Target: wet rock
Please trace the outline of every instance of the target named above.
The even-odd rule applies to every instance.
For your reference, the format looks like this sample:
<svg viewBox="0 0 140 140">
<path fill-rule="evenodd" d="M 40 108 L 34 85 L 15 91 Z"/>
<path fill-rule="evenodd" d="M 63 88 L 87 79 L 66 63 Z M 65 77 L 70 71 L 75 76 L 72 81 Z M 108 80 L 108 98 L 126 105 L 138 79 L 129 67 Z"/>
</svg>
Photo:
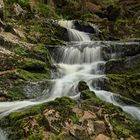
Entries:
<svg viewBox="0 0 140 140">
<path fill-rule="evenodd" d="M 77 87 L 79 92 L 81 92 L 85 90 L 89 90 L 89 88 L 86 82 L 85 81 L 81 81 L 79 82 Z"/>
<path fill-rule="evenodd" d="M 103 78 L 93 79 L 92 81 L 92 85 L 95 89 L 100 90 L 107 90 L 108 92 L 109 88 L 108 90 L 107 86 L 109 83 L 109 79 L 105 77 L 101 77 Z"/>
<path fill-rule="evenodd" d="M 137 72 L 139 71 L 140 59 L 140 55 L 138 54 L 139 55 L 129 57 L 125 59 L 121 59 L 113 60 L 108 61 L 105 66 L 105 73 L 116 73 L 128 71 L 137 71 Z"/>
<path fill-rule="evenodd" d="M 135 101 L 138 102 L 140 101 L 140 97 L 139 86 L 140 84 L 138 80 L 140 77 L 139 72 L 138 74 L 134 73 L 136 74 L 128 75 L 127 76 L 123 74 L 109 74 L 107 75 L 109 79 L 110 83 L 110 84 L 107 85 L 108 90 L 114 93 L 120 94 L 122 96 L 129 98 L 129 100 L 125 98 L 121 98 L 118 96 L 114 96 L 116 101 L 120 102 L 120 100 L 124 102 L 126 104 L 132 105 L 137 104 L 133 102 Z"/>
<path fill-rule="evenodd" d="M 75 29 L 85 32 L 94 34 L 99 32 L 99 29 L 97 28 L 98 27 L 90 23 L 81 21 L 74 21 L 74 23 Z"/>
<path fill-rule="evenodd" d="M 44 96 L 47 97 L 47 93 L 49 92 L 50 83 L 47 81 L 41 81 L 37 82 L 28 82 L 23 85 L 23 92 L 26 97 L 30 99 L 34 99 L 32 98 L 36 99 L 40 99 L 41 97 L 41 100 Z M 49 94 L 48 95 L 49 97 Z"/>
<path fill-rule="evenodd" d="M 95 121 L 95 131 L 98 133 L 105 133 L 107 128 L 106 127 L 105 123 L 102 121 Z"/>
<path fill-rule="evenodd" d="M 85 90 L 83 91 L 82 91 L 80 95 L 80 99 L 84 100 L 89 99 L 93 97 L 96 97 L 95 93 L 93 91 Z"/>
<path fill-rule="evenodd" d="M 69 38 L 68 32 L 66 28 L 60 27 L 59 28 L 57 33 L 57 37 L 58 36 L 64 40 L 65 41 L 70 41 Z"/>
<path fill-rule="evenodd" d="M 99 134 L 95 139 L 96 140 L 110 140 L 110 138 L 103 134 Z"/>
<path fill-rule="evenodd" d="M 124 70 L 124 63 L 125 65 L 124 60 L 111 60 L 107 62 L 105 66 L 105 73 L 116 73 Z"/>
<path fill-rule="evenodd" d="M 111 42 L 109 46 L 105 47 L 103 47 L 101 52 L 102 54 L 102 56 L 104 60 L 115 59 L 121 58 L 125 57 L 132 56 L 136 55 L 140 53 L 140 45 L 139 41 L 131 42 L 133 41 L 129 42 L 130 41 L 123 43 L 119 42 L 115 43 L 117 42 Z"/>
</svg>

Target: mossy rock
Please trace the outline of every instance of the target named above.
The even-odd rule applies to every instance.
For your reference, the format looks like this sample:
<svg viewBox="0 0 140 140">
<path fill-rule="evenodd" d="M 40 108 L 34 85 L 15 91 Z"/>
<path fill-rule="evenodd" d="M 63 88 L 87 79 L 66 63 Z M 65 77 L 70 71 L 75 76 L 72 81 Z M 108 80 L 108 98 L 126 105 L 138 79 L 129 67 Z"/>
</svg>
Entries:
<svg viewBox="0 0 140 140">
<path fill-rule="evenodd" d="M 24 64 L 20 67 L 23 69 L 27 71 L 34 72 L 41 72 L 45 71 L 45 66 L 47 65 L 43 62 L 35 59 L 28 59 L 26 60 L 25 58 Z"/>
<path fill-rule="evenodd" d="M 129 75 L 121 74 L 123 75 L 117 74 L 108 74 L 107 77 L 108 77 L 110 82 L 108 83 L 111 83 L 106 85 L 109 90 L 115 93 L 121 94 L 120 95 L 131 99 L 132 100 L 133 100 L 139 103 L 140 99 L 139 97 L 140 93 L 139 95 L 140 91 L 139 93 L 140 90 L 139 85 L 140 84 L 139 77 L 140 74 L 138 73 Z"/>
<path fill-rule="evenodd" d="M 22 110 L 21 112 L 15 112 L 1 119 L 0 122 L 1 127 L 6 128 L 9 132 L 9 138 L 14 140 L 15 139 L 23 139 L 27 137 L 31 139 L 34 138 L 42 138 L 42 132 L 45 132 L 46 130 L 50 130 L 49 125 L 46 119 L 47 118 L 43 118 L 43 111 L 47 109 L 48 110 L 50 109 L 58 111 L 60 114 L 60 120 L 61 118 L 60 124 L 62 123 L 66 120 L 71 119 L 75 122 L 78 118 L 74 112 L 72 112 L 72 108 L 75 104 L 75 101 L 67 97 L 63 97 L 61 98 L 57 98 L 56 100 L 46 103 L 34 106 L 29 109 Z M 30 132 L 26 137 L 24 134 L 23 128 L 29 120 L 33 120 L 32 119 L 37 121 L 37 124 L 39 128 L 39 130 L 38 134 L 34 133 L 34 132 L 32 129 Z M 53 124 L 56 125 L 58 127 L 62 127 L 58 124 Z M 16 133 L 15 131 L 16 129 Z"/>
<path fill-rule="evenodd" d="M 85 90 L 89 90 L 89 88 L 86 82 L 84 81 L 80 81 L 78 84 L 77 89 L 78 87 L 79 92 L 81 92 Z"/>
</svg>

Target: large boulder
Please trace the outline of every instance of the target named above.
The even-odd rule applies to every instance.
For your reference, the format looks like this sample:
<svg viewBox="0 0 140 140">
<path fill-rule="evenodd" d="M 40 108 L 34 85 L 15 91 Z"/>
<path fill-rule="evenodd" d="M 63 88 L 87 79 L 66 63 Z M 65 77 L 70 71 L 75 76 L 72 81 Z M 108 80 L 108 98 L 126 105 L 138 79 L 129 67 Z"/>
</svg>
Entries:
<svg viewBox="0 0 140 140">
<path fill-rule="evenodd" d="M 116 73 L 124 70 L 124 63 L 125 65 L 124 60 L 120 59 L 118 60 L 111 60 L 106 63 L 105 68 L 105 73 Z"/>
</svg>

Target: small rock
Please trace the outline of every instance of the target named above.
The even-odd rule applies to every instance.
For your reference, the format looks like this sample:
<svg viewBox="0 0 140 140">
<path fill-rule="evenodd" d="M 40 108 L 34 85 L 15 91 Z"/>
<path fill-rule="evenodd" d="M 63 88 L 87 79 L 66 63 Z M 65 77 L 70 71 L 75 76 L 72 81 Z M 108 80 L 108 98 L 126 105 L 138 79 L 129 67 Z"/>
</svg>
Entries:
<svg viewBox="0 0 140 140">
<path fill-rule="evenodd" d="M 100 134 L 94 139 L 97 140 L 109 140 L 110 138 L 105 135 L 101 134 Z"/>
<path fill-rule="evenodd" d="M 86 120 L 91 119 L 95 119 L 96 117 L 95 113 L 94 113 L 90 111 L 84 111 L 84 115 L 79 119 L 79 122 L 84 122 Z"/>
<path fill-rule="evenodd" d="M 95 129 L 97 132 L 98 133 L 104 133 L 106 130 L 106 126 L 104 122 L 102 121 L 95 121 Z"/>
<path fill-rule="evenodd" d="M 82 110 L 77 107 L 74 107 L 72 110 L 73 112 L 81 116 L 82 114 Z"/>
</svg>

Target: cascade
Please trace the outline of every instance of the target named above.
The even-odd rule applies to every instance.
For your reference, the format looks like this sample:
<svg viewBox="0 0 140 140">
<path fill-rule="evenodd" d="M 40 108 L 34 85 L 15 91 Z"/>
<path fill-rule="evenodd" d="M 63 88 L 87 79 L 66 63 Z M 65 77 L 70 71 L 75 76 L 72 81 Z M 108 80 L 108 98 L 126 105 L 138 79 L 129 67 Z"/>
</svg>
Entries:
<svg viewBox="0 0 140 140">
<path fill-rule="evenodd" d="M 68 34 L 70 42 L 71 41 L 90 41 L 90 38 L 87 33 L 82 32 L 75 29 L 74 26 L 73 21 L 69 21 L 61 20 L 58 22 L 59 25 L 67 29 Z"/>
<path fill-rule="evenodd" d="M 133 106 L 129 106 L 124 103 L 121 102 L 121 97 L 119 102 L 118 100 L 118 95 L 116 95 L 116 94 L 93 87 L 92 82 L 93 78 L 96 82 L 96 78 L 97 79 L 105 78 L 104 71 L 104 65 L 106 62 L 102 59 L 101 52 L 101 48 L 111 43 L 109 42 L 105 42 L 103 43 L 99 41 L 91 41 L 89 36 L 86 33 L 75 30 L 72 21 L 60 21 L 59 24 L 64 27 L 67 28 L 69 35 L 70 41 L 73 41 L 64 46 L 58 48 L 54 57 L 55 66 L 57 67 L 58 71 L 58 76 L 57 76 L 52 80 L 54 84 L 52 89 L 49 92 L 49 98 L 46 91 L 46 99 L 43 95 L 43 99 L 37 100 L 27 100 L 23 101 L 7 102 L 0 102 L 0 110 L 1 116 L 4 116 L 10 113 L 26 107 L 35 105 L 36 104 L 40 104 L 47 101 L 55 99 L 57 97 L 68 96 L 72 98 L 76 99 L 80 97 L 80 93 L 78 92 L 76 88 L 79 82 L 79 81 L 83 80 L 86 81 L 90 88 L 90 90 L 94 91 L 97 96 L 103 100 L 111 103 L 122 108 L 124 111 L 130 114 L 135 118 L 140 120 L 140 108 Z M 0 133 L 2 133 L 1 130 Z"/>
</svg>

